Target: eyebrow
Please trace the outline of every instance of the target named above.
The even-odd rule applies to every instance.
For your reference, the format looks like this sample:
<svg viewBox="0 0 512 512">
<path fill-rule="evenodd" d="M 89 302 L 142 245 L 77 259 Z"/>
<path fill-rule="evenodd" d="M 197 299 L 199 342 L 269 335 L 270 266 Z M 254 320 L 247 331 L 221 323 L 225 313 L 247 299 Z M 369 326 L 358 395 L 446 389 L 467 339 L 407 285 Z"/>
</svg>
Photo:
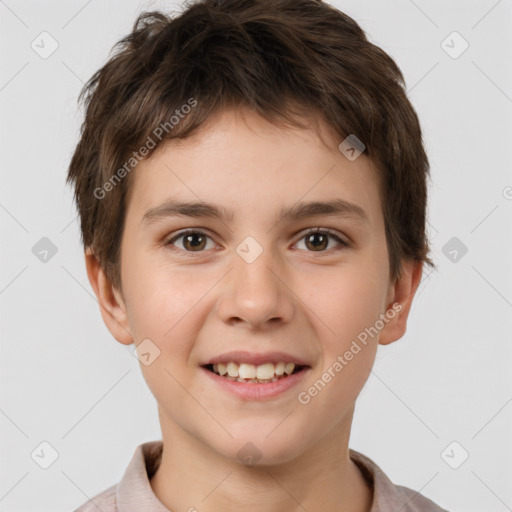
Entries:
<svg viewBox="0 0 512 512">
<path fill-rule="evenodd" d="M 227 221 L 232 221 L 235 213 L 223 207 L 207 203 L 201 201 L 195 202 L 185 202 L 169 199 L 162 204 L 146 211 L 141 221 L 141 226 L 153 224 L 162 219 L 176 216 L 198 218 L 215 218 Z M 334 199 L 326 201 L 299 202 L 290 207 L 282 207 L 277 216 L 281 220 L 296 220 L 304 218 L 322 215 L 349 217 L 369 224 L 369 217 L 365 210 L 360 206 L 352 202 L 342 199 Z"/>
</svg>

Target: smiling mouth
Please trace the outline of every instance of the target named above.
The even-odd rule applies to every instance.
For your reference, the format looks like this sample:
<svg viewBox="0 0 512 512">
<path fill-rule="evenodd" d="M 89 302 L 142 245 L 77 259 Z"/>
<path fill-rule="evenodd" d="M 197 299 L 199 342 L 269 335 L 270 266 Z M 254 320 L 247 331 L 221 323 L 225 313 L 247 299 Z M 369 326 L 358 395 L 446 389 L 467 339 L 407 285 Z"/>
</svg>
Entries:
<svg viewBox="0 0 512 512">
<path fill-rule="evenodd" d="M 298 373 L 310 367 L 306 365 L 297 365 L 293 363 L 278 363 L 275 365 L 271 363 L 267 363 L 260 365 L 255 365 L 243 363 L 239 364 L 235 362 L 230 362 L 226 364 L 207 364 L 202 367 L 219 376 L 232 381 L 243 383 L 251 383 L 262 384 L 275 382 L 279 380 L 285 379 L 291 375 Z"/>
</svg>

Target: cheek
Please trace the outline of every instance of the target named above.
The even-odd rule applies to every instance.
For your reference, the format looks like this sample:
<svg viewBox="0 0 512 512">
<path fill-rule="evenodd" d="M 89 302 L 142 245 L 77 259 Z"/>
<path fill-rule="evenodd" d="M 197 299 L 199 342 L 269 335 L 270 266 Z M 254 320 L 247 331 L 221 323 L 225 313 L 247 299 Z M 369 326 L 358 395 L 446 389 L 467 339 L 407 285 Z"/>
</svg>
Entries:
<svg viewBox="0 0 512 512">
<path fill-rule="evenodd" d="M 205 307 L 206 302 L 200 299 L 205 296 L 215 283 L 215 276 L 209 280 L 200 278 L 190 271 L 146 265 L 143 272 L 132 273 L 127 290 L 131 299 L 127 305 L 129 322 L 137 344 L 148 337 L 157 346 L 160 353 L 159 357 L 149 366 L 142 368 L 148 375 L 164 368 L 172 369 L 173 374 L 177 373 L 184 374 L 187 370 L 187 364 L 201 328 L 205 321 L 207 314 Z"/>
<path fill-rule="evenodd" d="M 165 403 L 169 396 L 173 396 L 176 402 L 174 406 L 169 404 L 170 409 L 181 403 L 183 391 L 178 382 L 183 383 L 187 382 L 188 376 L 190 355 L 197 339 L 200 328 L 204 321 L 200 299 L 211 287 L 204 283 L 198 282 L 177 272 L 152 270 L 147 269 L 138 281 L 132 281 L 131 298 L 128 312 L 130 325 L 137 343 L 148 338 L 156 347 L 157 357 L 148 365 L 140 364 L 145 381 L 159 403 Z"/>
<path fill-rule="evenodd" d="M 179 320 L 190 313 L 195 304 L 207 290 L 207 283 L 202 282 L 190 272 L 168 265 L 163 264 L 149 255 L 131 253 L 125 260 L 125 278 L 127 295 L 130 299 L 127 305 L 130 324 L 133 328 L 138 337 L 151 337 L 150 334 L 161 340 L 171 336 L 173 331 L 180 328 Z"/>
<path fill-rule="evenodd" d="M 311 288 L 311 282 L 306 280 L 301 296 L 306 297 L 305 303 L 313 312 L 313 320 L 326 335 L 328 352 L 341 350 L 367 328 L 375 324 L 382 310 L 383 298 L 385 294 L 385 286 L 380 275 L 376 270 L 365 266 L 360 267 L 353 265 L 339 270 L 318 280 L 318 284 Z"/>
<path fill-rule="evenodd" d="M 322 359 L 322 367 L 319 373 L 320 378 L 325 384 L 320 383 L 318 387 L 326 390 L 321 392 L 322 398 L 317 402 L 318 406 L 323 402 L 346 404 L 355 400 L 363 387 L 371 371 L 378 345 L 378 336 L 372 328 L 379 319 L 382 308 L 382 297 L 384 293 L 383 281 L 377 268 L 366 265 L 353 265 L 339 270 L 336 275 L 321 281 L 324 285 L 315 287 L 313 292 L 310 290 L 306 304 L 316 313 L 310 318 L 315 324 L 321 341 Z M 333 411 L 334 417 L 339 413 Z"/>
</svg>

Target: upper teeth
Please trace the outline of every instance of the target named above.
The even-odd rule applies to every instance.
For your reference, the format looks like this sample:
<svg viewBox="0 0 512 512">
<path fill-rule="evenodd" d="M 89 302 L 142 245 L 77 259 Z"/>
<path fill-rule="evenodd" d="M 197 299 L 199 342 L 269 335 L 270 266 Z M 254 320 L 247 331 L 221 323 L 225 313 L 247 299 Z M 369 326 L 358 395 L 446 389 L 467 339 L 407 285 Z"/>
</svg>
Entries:
<svg viewBox="0 0 512 512">
<path fill-rule="evenodd" d="M 225 375 L 227 373 L 230 377 L 246 379 L 255 379 L 266 380 L 271 379 L 275 376 L 281 376 L 285 373 L 289 375 L 294 371 L 295 365 L 293 362 L 288 363 L 280 362 L 275 365 L 272 363 L 267 363 L 259 365 L 256 365 L 244 363 L 239 364 L 235 362 L 229 362 L 226 364 L 221 363 L 213 365 L 213 371 L 221 375 Z"/>
</svg>

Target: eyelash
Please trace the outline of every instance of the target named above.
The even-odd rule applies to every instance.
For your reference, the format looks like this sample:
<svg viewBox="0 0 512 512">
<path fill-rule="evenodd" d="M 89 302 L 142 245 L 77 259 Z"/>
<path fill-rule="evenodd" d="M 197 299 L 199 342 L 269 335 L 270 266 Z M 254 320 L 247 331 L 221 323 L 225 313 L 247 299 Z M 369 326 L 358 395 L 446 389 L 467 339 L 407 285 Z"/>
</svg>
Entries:
<svg viewBox="0 0 512 512">
<path fill-rule="evenodd" d="M 317 233 L 329 236 L 339 242 L 342 248 L 348 248 L 352 246 L 336 234 L 336 232 L 328 228 L 313 228 L 301 233 L 299 241 L 303 239 L 308 235 Z M 164 243 L 165 246 L 171 246 L 179 239 L 189 234 L 199 234 L 211 238 L 208 234 L 196 229 L 186 229 L 178 233 Z M 178 250 L 190 254 L 205 252 L 204 250 L 200 251 L 188 251 L 174 247 L 170 250 Z M 319 255 L 320 254 L 325 253 L 329 253 L 333 250 L 328 250 L 318 251 Z M 317 251 L 307 251 L 313 253 L 317 252 Z"/>
</svg>

